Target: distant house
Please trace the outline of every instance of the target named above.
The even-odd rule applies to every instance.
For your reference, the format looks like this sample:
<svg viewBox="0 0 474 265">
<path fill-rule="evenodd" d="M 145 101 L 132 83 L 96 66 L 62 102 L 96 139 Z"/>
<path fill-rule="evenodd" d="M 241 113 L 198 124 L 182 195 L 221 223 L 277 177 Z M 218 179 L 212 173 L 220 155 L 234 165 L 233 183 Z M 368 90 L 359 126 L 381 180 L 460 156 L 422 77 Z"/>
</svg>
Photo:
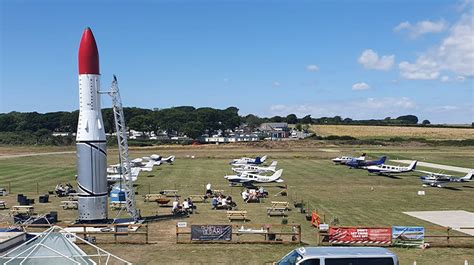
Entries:
<svg viewBox="0 0 474 265">
<path fill-rule="evenodd" d="M 226 137 L 222 136 L 204 137 L 204 142 L 207 143 L 225 143 L 246 142 L 252 142 L 259 141 L 259 136 L 256 134 L 242 134 L 240 135 L 235 135 Z"/>
<path fill-rule="evenodd" d="M 280 122 L 276 123 L 263 123 L 261 124 L 259 130 L 267 134 L 269 138 L 274 139 L 284 138 L 288 138 L 290 134 L 288 124 L 285 122 Z"/>
</svg>

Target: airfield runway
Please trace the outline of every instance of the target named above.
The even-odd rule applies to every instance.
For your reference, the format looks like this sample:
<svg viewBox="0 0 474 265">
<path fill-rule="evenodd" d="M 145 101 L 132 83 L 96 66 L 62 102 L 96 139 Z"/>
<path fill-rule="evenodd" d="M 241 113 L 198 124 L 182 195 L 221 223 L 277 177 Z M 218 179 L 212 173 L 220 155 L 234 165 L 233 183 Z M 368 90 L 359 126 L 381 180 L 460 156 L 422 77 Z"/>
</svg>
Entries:
<svg viewBox="0 0 474 265">
<path fill-rule="evenodd" d="M 474 218 L 474 213 L 469 212 L 462 210 L 453 210 L 451 211 L 424 211 L 406 212 L 403 213 L 429 222 L 446 227 L 450 227 L 455 230 L 469 235 L 474 236 Z M 468 227 L 472 229 L 461 229 L 464 228 L 468 228 Z"/>
<path fill-rule="evenodd" d="M 427 167 L 445 170 L 459 172 L 464 173 L 468 173 L 474 169 L 460 167 L 444 165 L 418 161 L 417 165 Z M 391 160 L 391 161 L 400 163 L 409 164 L 414 161 L 410 160 Z"/>
<path fill-rule="evenodd" d="M 8 155 L 0 154 L 0 159 L 16 158 L 21 157 L 40 156 L 50 155 L 54 155 L 69 154 L 77 152 L 75 151 L 61 151 L 59 152 L 52 152 L 36 153 L 18 154 Z"/>
</svg>

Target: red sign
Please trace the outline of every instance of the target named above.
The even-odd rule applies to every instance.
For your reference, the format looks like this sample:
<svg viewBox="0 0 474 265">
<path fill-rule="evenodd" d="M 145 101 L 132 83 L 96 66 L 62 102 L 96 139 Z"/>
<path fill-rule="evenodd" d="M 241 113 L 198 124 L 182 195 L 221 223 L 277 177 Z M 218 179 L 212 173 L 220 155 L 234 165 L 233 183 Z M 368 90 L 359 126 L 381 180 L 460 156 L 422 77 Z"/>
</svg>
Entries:
<svg viewBox="0 0 474 265">
<path fill-rule="evenodd" d="M 391 236 L 392 228 L 382 228 L 360 227 L 330 227 L 329 232 L 329 242 L 336 244 L 371 244 L 386 245 L 391 243 Z"/>
</svg>

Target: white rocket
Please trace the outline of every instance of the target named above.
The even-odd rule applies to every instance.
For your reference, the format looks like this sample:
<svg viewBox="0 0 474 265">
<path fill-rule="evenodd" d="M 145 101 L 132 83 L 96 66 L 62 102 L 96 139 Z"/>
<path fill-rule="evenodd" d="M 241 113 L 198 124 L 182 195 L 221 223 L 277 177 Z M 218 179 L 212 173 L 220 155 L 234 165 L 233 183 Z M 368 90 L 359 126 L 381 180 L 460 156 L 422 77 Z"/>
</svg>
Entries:
<svg viewBox="0 0 474 265">
<path fill-rule="evenodd" d="M 107 174 L 106 170 L 107 166 L 106 139 L 101 111 L 100 96 L 99 92 L 100 87 L 99 59 L 97 46 L 94 37 L 90 28 L 86 28 L 83 33 L 79 49 L 79 54 L 78 58 L 79 66 L 79 116 L 76 141 L 77 151 L 77 180 L 79 193 L 78 206 L 78 222 L 102 222 L 107 220 Z"/>
</svg>

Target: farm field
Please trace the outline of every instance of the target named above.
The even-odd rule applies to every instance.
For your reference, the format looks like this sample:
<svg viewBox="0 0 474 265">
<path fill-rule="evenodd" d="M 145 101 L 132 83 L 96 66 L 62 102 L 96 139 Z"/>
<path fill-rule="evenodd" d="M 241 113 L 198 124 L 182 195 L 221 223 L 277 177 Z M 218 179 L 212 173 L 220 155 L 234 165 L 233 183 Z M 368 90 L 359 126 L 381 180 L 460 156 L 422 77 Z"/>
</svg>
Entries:
<svg viewBox="0 0 474 265">
<path fill-rule="evenodd" d="M 474 139 L 474 129 L 469 127 L 463 128 L 445 128 L 423 127 L 413 127 L 391 126 L 371 126 L 349 125 L 312 125 L 311 128 L 317 135 L 326 136 L 334 135 L 339 136 L 343 136 L 348 135 L 360 139 L 387 139 L 396 137 L 409 138 L 424 138 L 430 140 L 453 140 Z"/>
<path fill-rule="evenodd" d="M 356 154 L 365 152 L 372 158 L 385 154 L 394 159 L 417 159 L 431 162 L 472 168 L 474 164 L 474 154 L 469 147 L 411 147 L 343 146 L 302 144 L 290 146 L 286 142 L 269 147 L 264 145 L 250 146 L 239 145 L 209 146 L 172 146 L 145 148 L 132 148 L 131 158 L 145 156 L 155 153 L 165 156 L 177 155 L 175 164 L 158 166 L 151 172 L 142 172 L 137 182 L 137 203 L 142 215 L 167 214 L 171 209 L 144 202 L 141 195 L 167 189 L 178 189 L 180 195 L 202 194 L 208 181 L 216 189 L 220 189 L 234 198 L 240 210 L 247 210 L 250 223 L 281 223 L 281 217 L 267 217 L 265 210 L 271 200 L 304 201 L 309 208 L 316 209 L 325 216 L 327 223 L 337 218 L 341 225 L 385 226 L 396 225 L 415 225 L 434 226 L 429 223 L 403 214 L 404 211 L 437 210 L 459 210 L 474 211 L 474 202 L 470 199 L 474 194 L 474 183 L 460 184 L 450 189 L 422 188 L 416 173 L 393 178 L 369 175 L 364 170 L 351 170 L 343 166 L 334 166 L 329 159 L 341 154 Z M 155 244 L 144 245 L 106 244 L 99 245 L 110 252 L 137 264 L 206 264 L 210 263 L 229 264 L 261 264 L 276 261 L 297 245 L 254 245 L 246 244 L 224 245 L 215 244 L 201 245 L 175 244 L 175 220 L 150 223 L 150 238 Z M 75 153 L 63 153 L 37 156 L 0 159 L 0 186 L 11 189 L 11 194 L 4 198 L 9 205 L 15 205 L 16 193 L 23 193 L 34 199 L 52 189 L 58 183 L 70 182 L 75 185 Z M 231 158 L 268 154 L 270 160 L 278 160 L 278 166 L 284 169 L 283 178 L 288 186 L 289 197 L 273 197 L 280 189 L 276 187 L 267 187 L 271 197 L 259 204 L 244 204 L 240 198 L 241 187 L 229 187 L 223 176 L 231 173 L 228 163 Z M 415 259 L 418 264 L 462 264 L 466 258 L 473 263 L 474 248 L 430 248 L 425 250 L 415 249 L 392 248 L 399 256 L 401 264 L 412 264 Z M 228 224 L 225 211 L 211 210 L 209 204 L 197 204 L 199 212 L 184 220 L 191 224 Z M 304 242 L 313 245 L 317 243 L 316 232 L 305 219 L 305 215 L 298 213 L 294 208 L 289 212 L 288 223 L 302 224 Z M 76 212 L 59 209 L 61 198 L 52 197 L 52 203 L 35 205 L 37 212 L 48 212 L 56 209 L 64 224 L 75 220 Z M 109 164 L 116 163 L 116 150 L 109 150 Z M 427 192 L 425 196 L 418 196 L 416 192 L 423 189 Z M 110 210 L 110 218 L 117 214 Z"/>
</svg>

